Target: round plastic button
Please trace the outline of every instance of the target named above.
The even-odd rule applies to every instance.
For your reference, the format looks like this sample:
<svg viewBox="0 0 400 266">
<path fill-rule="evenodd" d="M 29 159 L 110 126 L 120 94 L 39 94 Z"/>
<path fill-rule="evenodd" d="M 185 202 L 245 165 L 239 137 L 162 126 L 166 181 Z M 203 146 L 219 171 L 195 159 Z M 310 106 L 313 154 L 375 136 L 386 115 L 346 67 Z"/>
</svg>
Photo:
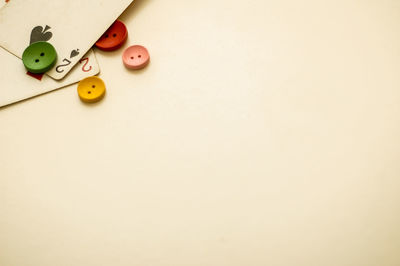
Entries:
<svg viewBox="0 0 400 266">
<path fill-rule="evenodd" d="M 57 54 L 55 49 L 50 43 L 46 42 L 35 42 L 26 48 L 22 56 L 23 63 L 28 71 L 35 74 L 39 74 L 44 73 L 49 70 L 55 65 L 57 58 Z"/>
<path fill-rule="evenodd" d="M 106 51 L 112 51 L 117 49 L 121 47 L 127 39 L 128 33 L 127 29 L 123 22 L 119 20 L 118 20 L 114 22 L 114 23 L 103 35 L 96 43 L 95 46 L 100 49 Z"/>
<path fill-rule="evenodd" d="M 135 45 L 127 48 L 124 52 L 122 57 L 124 65 L 128 68 L 131 69 L 139 69 L 143 68 L 148 64 L 150 60 L 150 56 L 147 49 L 144 47 L 139 45 Z"/>
<path fill-rule="evenodd" d="M 106 90 L 105 84 L 104 84 L 103 80 L 96 76 L 94 76 L 86 78 L 79 82 L 77 90 L 79 96 L 81 100 L 85 102 L 90 103 L 96 102 L 100 100 L 104 97 Z"/>
</svg>

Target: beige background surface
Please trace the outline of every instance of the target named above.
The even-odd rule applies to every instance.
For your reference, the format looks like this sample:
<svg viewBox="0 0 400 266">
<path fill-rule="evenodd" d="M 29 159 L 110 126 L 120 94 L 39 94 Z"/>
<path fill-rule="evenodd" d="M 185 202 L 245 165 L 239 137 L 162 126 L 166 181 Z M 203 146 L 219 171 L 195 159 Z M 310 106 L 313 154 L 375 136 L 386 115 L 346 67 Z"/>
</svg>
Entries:
<svg viewBox="0 0 400 266">
<path fill-rule="evenodd" d="M 0 110 L 0 266 L 7 266 L 156 266 L 221 265 L 344 266 L 396 266 L 400 265 L 400 12 L 400 2 L 388 0 L 283 1 L 137 0 L 122 16 L 130 31 L 129 43 L 147 45 L 153 60 L 147 69 L 137 72 L 126 71 L 121 62 L 122 50 L 110 53 L 98 53 L 98 58 L 108 90 L 106 98 L 98 105 L 88 106 L 81 103 L 73 86 Z"/>
</svg>

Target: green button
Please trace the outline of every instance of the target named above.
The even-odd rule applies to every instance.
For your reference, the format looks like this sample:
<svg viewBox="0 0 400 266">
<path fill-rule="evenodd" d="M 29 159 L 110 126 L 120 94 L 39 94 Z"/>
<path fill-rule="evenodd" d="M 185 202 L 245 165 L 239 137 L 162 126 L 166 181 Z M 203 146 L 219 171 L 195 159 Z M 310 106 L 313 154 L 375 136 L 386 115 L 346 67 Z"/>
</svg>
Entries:
<svg viewBox="0 0 400 266">
<path fill-rule="evenodd" d="M 35 42 L 26 48 L 22 56 L 23 63 L 29 72 L 37 74 L 44 73 L 49 70 L 55 65 L 57 58 L 57 54 L 55 49 L 50 43 L 46 42 Z"/>
</svg>

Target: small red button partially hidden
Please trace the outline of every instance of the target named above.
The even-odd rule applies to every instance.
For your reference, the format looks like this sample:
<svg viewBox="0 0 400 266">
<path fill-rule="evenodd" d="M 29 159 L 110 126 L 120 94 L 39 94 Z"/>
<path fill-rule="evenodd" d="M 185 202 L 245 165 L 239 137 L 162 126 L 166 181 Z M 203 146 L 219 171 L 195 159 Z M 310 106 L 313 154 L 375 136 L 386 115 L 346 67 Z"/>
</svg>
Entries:
<svg viewBox="0 0 400 266">
<path fill-rule="evenodd" d="M 112 51 L 117 49 L 121 47 L 127 39 L 128 35 L 128 32 L 126 27 L 124 23 L 119 20 L 118 20 L 114 22 L 114 23 L 102 36 L 96 43 L 95 46 L 100 49 L 106 51 Z"/>
</svg>

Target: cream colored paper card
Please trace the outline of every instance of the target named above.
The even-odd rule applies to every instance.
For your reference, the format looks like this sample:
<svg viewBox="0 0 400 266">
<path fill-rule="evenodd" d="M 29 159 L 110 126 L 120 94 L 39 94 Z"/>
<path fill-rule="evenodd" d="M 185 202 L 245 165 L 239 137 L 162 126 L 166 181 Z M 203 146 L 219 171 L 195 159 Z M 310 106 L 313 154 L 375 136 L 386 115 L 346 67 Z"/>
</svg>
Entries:
<svg viewBox="0 0 400 266">
<path fill-rule="evenodd" d="M 13 54 L 21 58 L 23 52 L 30 43 L 37 41 L 47 41 L 53 45 L 57 51 L 58 57 L 56 65 L 47 74 L 57 80 L 64 78 L 94 44 L 99 38 L 130 4 L 134 0 L 72 0 L 64 1 L 42 0 L 12 0 L 0 9 L 0 45 Z"/>
<path fill-rule="evenodd" d="M 77 82 L 84 78 L 98 74 L 100 70 L 93 50 L 90 50 L 78 63 L 68 75 L 61 81 L 57 81 L 44 74 L 40 80 L 40 75 L 35 78 L 27 74 L 27 72 L 23 65 L 21 60 L 0 47 L 0 78 L 1 82 L 0 93 L 0 107 L 42 94 L 54 90 L 58 89 Z"/>
</svg>

